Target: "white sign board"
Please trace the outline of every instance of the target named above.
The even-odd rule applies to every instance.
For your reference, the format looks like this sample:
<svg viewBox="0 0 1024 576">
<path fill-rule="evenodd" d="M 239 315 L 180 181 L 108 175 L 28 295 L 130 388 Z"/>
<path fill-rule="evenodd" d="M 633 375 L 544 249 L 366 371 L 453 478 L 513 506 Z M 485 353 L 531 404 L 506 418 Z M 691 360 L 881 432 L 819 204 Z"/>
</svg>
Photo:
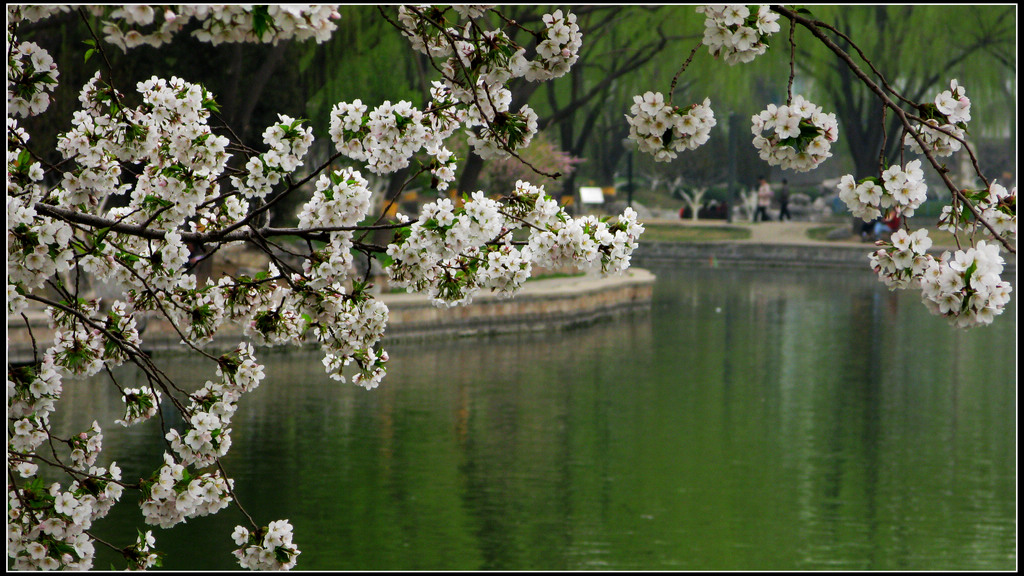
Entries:
<svg viewBox="0 0 1024 576">
<path fill-rule="evenodd" d="M 581 187 L 580 192 L 581 202 L 584 204 L 604 204 L 604 195 L 602 189 L 599 187 Z"/>
</svg>

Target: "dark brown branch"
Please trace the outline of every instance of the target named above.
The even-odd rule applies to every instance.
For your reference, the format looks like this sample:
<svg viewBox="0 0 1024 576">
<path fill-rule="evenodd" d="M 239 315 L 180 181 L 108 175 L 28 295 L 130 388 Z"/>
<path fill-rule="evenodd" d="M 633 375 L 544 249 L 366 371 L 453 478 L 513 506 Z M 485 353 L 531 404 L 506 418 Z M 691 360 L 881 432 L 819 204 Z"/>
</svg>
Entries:
<svg viewBox="0 0 1024 576">
<path fill-rule="evenodd" d="M 981 217 L 976 208 L 950 179 L 948 175 L 948 169 L 939 164 L 911 123 L 906 112 L 889 98 L 885 90 L 873 81 L 853 60 L 848 53 L 843 50 L 822 32 L 819 26 L 819 22 L 810 20 L 801 16 L 795 12 L 781 6 L 774 5 L 770 8 L 806 28 L 828 48 L 847 64 L 850 69 L 871 91 L 875 93 L 885 106 L 895 113 L 904 127 L 915 140 L 928 160 L 953 195 L 967 206 L 977 221 L 981 222 L 989 231 L 994 239 L 999 242 L 1011 253 L 1016 254 L 1015 246 L 999 234 L 988 221 Z"/>
</svg>

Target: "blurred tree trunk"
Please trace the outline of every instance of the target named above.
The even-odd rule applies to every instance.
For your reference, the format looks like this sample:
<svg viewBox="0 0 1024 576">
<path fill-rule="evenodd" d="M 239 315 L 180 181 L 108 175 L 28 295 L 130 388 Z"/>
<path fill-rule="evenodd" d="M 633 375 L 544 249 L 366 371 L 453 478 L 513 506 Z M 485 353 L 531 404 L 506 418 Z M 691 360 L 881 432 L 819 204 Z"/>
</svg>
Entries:
<svg viewBox="0 0 1024 576">
<path fill-rule="evenodd" d="M 244 46 L 240 43 L 233 46 L 232 56 L 229 72 L 232 77 L 221 108 L 228 114 L 226 118 L 228 124 L 244 142 L 251 144 L 250 139 L 253 135 L 252 118 L 257 107 L 269 82 L 282 62 L 290 45 L 290 41 L 283 41 L 269 47 L 261 47 L 265 53 L 259 56 L 261 63 L 258 69 L 253 73 L 247 69 Z"/>
</svg>

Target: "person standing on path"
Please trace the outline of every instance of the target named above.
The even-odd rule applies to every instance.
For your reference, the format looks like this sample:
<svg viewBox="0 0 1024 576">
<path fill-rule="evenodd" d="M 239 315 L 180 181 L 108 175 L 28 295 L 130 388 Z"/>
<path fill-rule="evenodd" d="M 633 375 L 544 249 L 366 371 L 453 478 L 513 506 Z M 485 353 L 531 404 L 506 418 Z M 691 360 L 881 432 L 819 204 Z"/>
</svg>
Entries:
<svg viewBox="0 0 1024 576">
<path fill-rule="evenodd" d="M 780 222 L 787 219 L 792 220 L 792 217 L 788 209 L 789 195 L 788 180 L 783 178 L 779 194 L 780 209 L 779 220 Z"/>
<path fill-rule="evenodd" d="M 755 212 L 753 221 L 757 223 L 759 214 L 761 217 L 762 221 L 771 221 L 767 211 L 770 206 L 773 195 L 773 191 L 765 178 L 761 175 L 758 179 L 759 185 L 757 192 L 758 200 L 757 208 Z"/>
</svg>

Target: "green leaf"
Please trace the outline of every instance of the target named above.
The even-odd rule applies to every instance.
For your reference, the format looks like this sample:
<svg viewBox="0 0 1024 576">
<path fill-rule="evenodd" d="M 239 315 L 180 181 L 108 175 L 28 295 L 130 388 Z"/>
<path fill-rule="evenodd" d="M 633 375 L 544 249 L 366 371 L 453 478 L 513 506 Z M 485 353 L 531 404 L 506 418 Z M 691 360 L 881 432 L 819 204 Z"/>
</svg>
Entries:
<svg viewBox="0 0 1024 576">
<path fill-rule="evenodd" d="M 252 11 L 253 19 L 253 30 L 258 39 L 262 40 L 264 35 L 273 25 L 273 19 L 269 14 L 267 6 L 254 6 Z"/>
<path fill-rule="evenodd" d="M 18 156 L 17 163 L 19 169 L 26 169 L 31 162 L 31 153 L 26 149 L 22 149 Z"/>
<path fill-rule="evenodd" d="M 91 57 L 96 51 L 95 49 L 90 49 L 85 52 L 84 57 L 84 62 L 88 62 Z"/>
<path fill-rule="evenodd" d="M 973 276 L 977 269 L 977 261 L 971 263 L 971 265 L 967 269 L 965 273 L 965 278 L 967 281 L 968 286 L 970 286 L 970 280 Z"/>
<path fill-rule="evenodd" d="M 110 231 L 112 229 L 109 227 L 105 227 L 96 231 L 92 238 L 93 244 L 99 247 L 104 239 Z"/>
<path fill-rule="evenodd" d="M 73 547 L 66 543 L 62 541 L 58 540 L 53 540 L 51 543 L 51 550 L 57 552 L 59 557 L 61 555 L 68 554 L 75 558 L 80 557 Z"/>
<path fill-rule="evenodd" d="M 220 109 L 218 104 L 212 96 L 203 99 L 203 107 L 213 113 L 219 113 Z"/>
</svg>

